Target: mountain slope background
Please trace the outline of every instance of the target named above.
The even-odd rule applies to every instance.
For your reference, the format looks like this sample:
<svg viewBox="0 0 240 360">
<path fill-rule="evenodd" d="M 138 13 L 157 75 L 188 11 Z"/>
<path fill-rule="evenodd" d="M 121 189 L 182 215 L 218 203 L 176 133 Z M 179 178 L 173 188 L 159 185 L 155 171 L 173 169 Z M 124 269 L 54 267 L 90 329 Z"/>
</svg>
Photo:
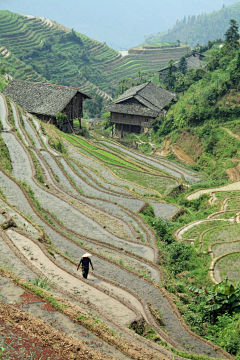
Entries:
<svg viewBox="0 0 240 360">
<path fill-rule="evenodd" d="M 150 35 L 145 42 L 149 44 L 158 42 L 173 41 L 179 40 L 183 43 L 188 43 L 191 47 L 195 47 L 198 44 L 202 45 L 207 44 L 209 40 L 214 40 L 220 38 L 224 39 L 224 34 L 228 28 L 230 19 L 235 19 L 239 24 L 240 20 L 240 1 L 238 3 L 232 6 L 227 7 L 223 6 L 222 9 L 208 14 L 207 13 L 203 13 L 199 15 L 194 15 L 186 17 L 180 21 L 176 22 L 172 29 L 171 29 L 166 32 L 162 32 L 155 36 Z"/>
<path fill-rule="evenodd" d="M 220 9 L 224 2 L 226 6 L 234 4 L 236 0 L 203 0 L 199 1 L 183 0 L 134 0 L 130 1 L 124 0 L 117 0 L 113 1 L 105 0 L 100 1 L 96 0 L 92 0 L 87 2 L 83 0 L 43 0 L 39 1 L 25 0 L 18 1 L 14 0 L 0 0 L 0 9 L 5 10 L 9 10 L 16 13 L 27 14 L 49 18 L 70 28 L 75 28 L 75 30 L 101 42 L 105 42 L 114 49 L 121 50 L 121 48 L 128 49 L 135 46 L 144 40 L 144 35 L 151 33 L 163 32 L 172 27 L 177 20 L 189 15 L 197 15 L 203 12 L 209 12 Z"/>
<path fill-rule="evenodd" d="M 49 82 L 62 85 L 77 87 L 86 92 L 93 90 L 101 96 L 105 96 L 102 91 L 106 92 L 110 95 L 114 95 L 119 82 L 122 78 L 131 77 L 133 80 L 137 78 L 139 70 L 146 72 L 150 71 L 155 72 L 168 63 L 170 59 L 176 60 L 187 53 L 187 47 L 174 45 L 150 49 L 146 48 L 136 48 L 129 51 L 129 55 L 124 57 L 117 51 L 104 44 L 85 36 L 47 19 L 43 19 L 32 16 L 24 16 L 6 11 L 0 11 L 0 66 L 4 68 L 10 75 L 17 79 L 44 82 Z"/>
</svg>

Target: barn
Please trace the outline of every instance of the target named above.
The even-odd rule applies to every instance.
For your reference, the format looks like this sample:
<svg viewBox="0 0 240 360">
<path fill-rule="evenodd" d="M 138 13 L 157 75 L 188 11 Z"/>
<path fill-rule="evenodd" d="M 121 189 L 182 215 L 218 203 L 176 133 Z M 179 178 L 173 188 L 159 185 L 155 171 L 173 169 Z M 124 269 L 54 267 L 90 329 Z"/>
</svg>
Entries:
<svg viewBox="0 0 240 360">
<path fill-rule="evenodd" d="M 133 87 L 124 92 L 121 96 L 106 107 L 106 110 L 111 112 L 110 119 L 111 123 L 115 125 L 115 137 L 123 137 L 124 133 L 134 133 L 139 134 L 143 132 L 147 132 L 151 125 L 160 114 L 165 115 L 168 109 L 168 105 L 174 98 L 176 94 L 158 87 L 150 81 L 141 85 Z"/>
<path fill-rule="evenodd" d="M 90 98 L 89 96 L 80 92 L 78 88 L 69 87 L 51 84 L 31 82 L 19 80 L 13 80 L 6 86 L 2 92 L 4 95 L 9 96 L 12 100 L 18 104 L 26 111 L 36 116 L 43 121 L 57 125 L 63 131 L 70 134 L 73 130 L 73 119 L 79 119 L 79 123 L 81 128 L 81 118 L 83 114 L 83 101 Z M 66 115 L 65 119 L 63 119 L 63 122 L 58 124 L 56 119 L 58 112 Z"/>
</svg>

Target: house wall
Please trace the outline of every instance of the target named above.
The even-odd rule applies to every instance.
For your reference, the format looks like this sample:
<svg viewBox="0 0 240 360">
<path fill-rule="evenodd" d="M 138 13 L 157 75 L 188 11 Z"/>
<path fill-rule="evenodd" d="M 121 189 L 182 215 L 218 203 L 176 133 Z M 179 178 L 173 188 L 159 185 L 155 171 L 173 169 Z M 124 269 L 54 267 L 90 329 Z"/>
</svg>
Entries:
<svg viewBox="0 0 240 360">
<path fill-rule="evenodd" d="M 82 94 L 76 94 L 71 100 L 67 106 L 66 106 L 62 112 L 63 113 L 67 115 L 67 119 L 70 120 L 81 118 L 82 118 L 83 114 L 83 102 L 84 98 L 80 95 Z"/>
<path fill-rule="evenodd" d="M 77 94 L 77 95 L 73 97 L 69 103 L 62 111 L 62 113 L 67 115 L 66 121 L 65 119 L 64 121 L 61 130 L 66 133 L 72 133 L 73 131 L 73 120 L 76 119 L 81 119 L 83 115 L 83 102 L 84 98 L 80 95 L 82 94 Z M 35 114 L 39 119 L 47 123 L 48 122 L 52 124 L 57 125 L 57 122 L 56 117 L 40 114 Z"/>
<path fill-rule="evenodd" d="M 113 123 L 118 124 L 116 123 L 120 124 L 135 125 L 143 127 L 148 127 L 151 122 L 156 119 L 151 117 L 136 115 L 126 114 L 118 113 L 114 113 L 112 112 L 110 117 L 110 121 Z"/>
<path fill-rule="evenodd" d="M 156 118 L 147 117 L 138 115 L 134 115 L 117 113 L 111 113 L 111 115 L 110 119 L 111 123 L 115 124 L 115 136 L 118 137 L 122 137 L 124 133 L 136 133 L 138 134 L 142 132 L 147 132 L 152 123 L 155 119 Z"/>
</svg>

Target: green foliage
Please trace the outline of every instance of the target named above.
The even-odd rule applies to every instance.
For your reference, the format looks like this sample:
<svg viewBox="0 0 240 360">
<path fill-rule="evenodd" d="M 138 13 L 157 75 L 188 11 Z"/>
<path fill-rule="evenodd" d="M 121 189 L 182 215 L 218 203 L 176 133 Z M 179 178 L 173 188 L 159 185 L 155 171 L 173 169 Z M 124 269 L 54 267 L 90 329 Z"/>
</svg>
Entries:
<svg viewBox="0 0 240 360">
<path fill-rule="evenodd" d="M 138 77 L 135 81 L 131 78 L 124 78 L 119 81 L 119 87 L 116 93 L 116 95 L 120 95 L 124 93 L 127 90 L 132 87 L 140 85 L 145 83 L 151 79 L 153 75 L 153 72 L 151 71 L 147 72 L 143 71 L 140 69 L 137 70 Z"/>
<path fill-rule="evenodd" d="M 9 153 L 7 146 L 6 145 L 0 134 L 0 167 L 4 170 L 9 173 L 12 173 L 12 168 L 11 161 Z"/>
<path fill-rule="evenodd" d="M 42 213 L 42 208 L 40 203 L 35 197 L 34 192 L 30 186 L 26 181 L 19 181 L 21 180 L 17 181 L 22 185 L 25 190 L 30 198 L 30 199 L 36 207 L 37 210 L 41 213 Z"/>
<path fill-rule="evenodd" d="M 228 30 L 226 31 L 225 36 L 225 45 L 228 47 L 235 48 L 239 47 L 239 39 L 240 37 L 238 31 L 238 24 L 236 20 L 232 19 L 230 21 L 230 26 Z"/>
<path fill-rule="evenodd" d="M 103 97 L 95 93 L 91 92 L 90 97 L 91 95 L 91 99 L 88 99 L 84 101 L 84 111 L 88 113 L 88 117 L 91 118 L 101 118 L 103 107 L 104 106 L 103 101 Z"/>
<path fill-rule="evenodd" d="M 155 217 L 154 209 L 152 205 L 150 204 L 152 203 L 147 202 L 145 207 L 144 208 L 142 212 L 142 214 L 148 217 L 153 218 Z"/>
<path fill-rule="evenodd" d="M 179 62 L 178 69 L 179 72 L 185 75 L 187 71 L 187 62 L 185 57 L 181 57 Z"/>
<path fill-rule="evenodd" d="M 58 112 L 56 118 L 58 127 L 60 128 L 58 129 L 62 129 L 62 126 L 65 121 L 67 117 L 67 115 L 65 114 L 60 113 L 62 112 Z"/>
<path fill-rule="evenodd" d="M 33 283 L 32 284 L 48 291 L 49 290 L 51 290 L 56 283 L 52 280 L 54 279 L 49 277 L 51 276 L 44 276 L 41 272 L 38 277 L 34 279 Z"/>
<path fill-rule="evenodd" d="M 207 339 L 220 346 L 239 360 L 240 358 L 240 314 L 239 310 L 240 306 L 240 287 L 234 288 L 226 279 L 219 284 L 206 289 L 206 286 L 203 285 L 204 290 L 190 286 L 189 289 L 196 294 L 196 298 L 193 299 L 185 318 L 188 323 L 192 325 L 192 329 L 196 331 Z"/>
<path fill-rule="evenodd" d="M 194 261 L 194 260 L 196 256 L 196 251 L 192 244 L 181 242 L 172 242 L 168 249 L 169 251 L 169 258 L 168 263 L 171 270 L 174 275 L 178 274 L 184 271 L 188 271 L 193 269 L 195 268 Z"/>
<path fill-rule="evenodd" d="M 168 220 L 161 218 L 155 218 L 151 223 L 156 232 L 157 236 L 161 239 L 160 240 L 167 244 L 170 244 L 174 242 L 175 240 L 172 234 L 174 230 L 174 226 L 172 222 L 169 220 Z"/>
<path fill-rule="evenodd" d="M 105 120 L 105 123 L 104 128 L 107 129 L 111 126 L 110 117 L 110 112 L 107 112 L 103 113 L 103 116 Z"/>
<path fill-rule="evenodd" d="M 208 332 L 205 338 L 213 342 L 224 349 L 229 353 L 235 356 L 239 360 L 240 356 L 240 340 L 239 342 L 240 334 L 240 313 L 235 313 L 231 315 L 225 313 L 224 315 L 218 316 L 214 324 L 208 324 Z"/>
<path fill-rule="evenodd" d="M 34 163 L 34 165 L 36 172 L 36 176 L 39 182 L 42 184 L 44 183 L 43 178 L 42 168 L 41 167 L 36 158 L 34 154 L 31 150 L 32 149 L 28 149 L 29 152 L 31 156 Z"/>
<path fill-rule="evenodd" d="M 50 146 L 56 150 L 60 152 L 64 155 L 67 155 L 67 149 L 65 147 L 63 142 L 61 138 L 58 138 L 54 140 L 51 138 L 50 137 L 49 144 Z"/>
<path fill-rule="evenodd" d="M 152 150 L 152 146 L 148 143 L 144 143 L 140 144 L 138 148 L 139 148 L 140 151 L 146 154 L 150 153 Z"/>
</svg>

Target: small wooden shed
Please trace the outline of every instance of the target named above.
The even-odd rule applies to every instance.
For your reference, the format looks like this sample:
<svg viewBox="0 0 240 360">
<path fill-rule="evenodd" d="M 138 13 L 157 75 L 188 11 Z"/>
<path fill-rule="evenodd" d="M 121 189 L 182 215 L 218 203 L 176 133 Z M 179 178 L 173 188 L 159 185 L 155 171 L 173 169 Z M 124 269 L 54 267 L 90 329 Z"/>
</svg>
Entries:
<svg viewBox="0 0 240 360">
<path fill-rule="evenodd" d="M 73 119 L 79 119 L 79 123 L 81 127 L 81 118 L 83 114 L 83 101 L 90 98 L 89 96 L 79 91 L 78 88 L 69 87 L 51 84 L 31 82 L 19 80 L 13 80 L 6 86 L 2 92 L 3 94 L 8 96 L 25 110 L 30 113 L 35 115 L 42 120 L 57 125 L 56 115 L 59 111 L 67 116 L 59 127 L 66 133 L 71 133 L 73 130 Z"/>
<path fill-rule="evenodd" d="M 147 132 L 153 122 L 160 114 L 165 115 L 167 111 L 167 106 L 174 98 L 176 94 L 158 87 L 150 81 L 141 85 L 133 87 L 124 92 L 121 96 L 106 107 L 106 110 L 111 112 L 110 120 L 112 124 L 115 124 L 115 137 L 123 137 L 123 133 L 135 133 L 139 134 L 143 132 Z"/>
</svg>

